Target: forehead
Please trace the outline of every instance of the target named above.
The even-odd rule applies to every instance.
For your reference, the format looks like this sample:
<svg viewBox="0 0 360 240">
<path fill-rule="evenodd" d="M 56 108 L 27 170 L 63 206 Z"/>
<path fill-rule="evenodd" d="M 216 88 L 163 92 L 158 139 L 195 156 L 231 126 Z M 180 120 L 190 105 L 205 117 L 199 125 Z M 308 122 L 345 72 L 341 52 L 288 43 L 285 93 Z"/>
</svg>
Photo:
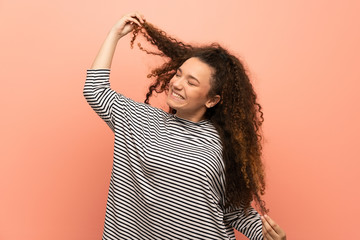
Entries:
<svg viewBox="0 0 360 240">
<path fill-rule="evenodd" d="M 200 81 L 200 83 L 209 83 L 213 72 L 213 68 L 199 59 L 200 58 L 192 57 L 188 59 L 180 66 L 181 71 L 186 75 L 190 75 L 194 77 Z"/>
</svg>

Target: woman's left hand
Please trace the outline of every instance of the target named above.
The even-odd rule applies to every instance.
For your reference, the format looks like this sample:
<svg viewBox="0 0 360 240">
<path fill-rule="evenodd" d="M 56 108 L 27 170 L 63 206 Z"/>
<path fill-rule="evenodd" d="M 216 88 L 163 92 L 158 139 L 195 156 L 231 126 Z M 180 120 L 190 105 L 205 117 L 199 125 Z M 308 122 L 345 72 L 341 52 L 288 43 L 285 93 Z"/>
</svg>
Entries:
<svg viewBox="0 0 360 240">
<path fill-rule="evenodd" d="M 261 216 L 262 224 L 262 228 L 264 239 L 265 240 L 286 240 L 286 235 L 285 233 L 276 222 L 271 219 L 268 215 L 263 215 L 265 216 Z"/>
</svg>

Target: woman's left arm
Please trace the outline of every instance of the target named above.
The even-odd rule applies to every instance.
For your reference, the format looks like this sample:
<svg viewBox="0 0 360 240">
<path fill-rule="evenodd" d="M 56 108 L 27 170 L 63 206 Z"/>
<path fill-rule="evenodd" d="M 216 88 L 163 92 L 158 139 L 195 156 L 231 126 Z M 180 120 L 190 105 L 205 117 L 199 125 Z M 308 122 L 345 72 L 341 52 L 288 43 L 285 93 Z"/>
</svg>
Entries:
<svg viewBox="0 0 360 240">
<path fill-rule="evenodd" d="M 254 208 L 250 207 L 248 215 L 246 217 L 244 209 L 236 209 L 229 207 L 224 211 L 224 221 L 231 226 L 251 240 L 286 240 L 286 234 L 284 230 L 273 220 L 267 215 L 261 216 Z"/>
<path fill-rule="evenodd" d="M 265 238 L 263 237 L 262 222 L 260 216 L 260 215 L 254 208 L 250 207 L 248 215 L 245 215 L 245 210 L 241 208 L 238 209 L 234 209 L 233 207 L 229 207 L 225 209 L 224 214 L 224 222 L 243 234 L 248 238 L 251 240 L 262 240 Z"/>
</svg>

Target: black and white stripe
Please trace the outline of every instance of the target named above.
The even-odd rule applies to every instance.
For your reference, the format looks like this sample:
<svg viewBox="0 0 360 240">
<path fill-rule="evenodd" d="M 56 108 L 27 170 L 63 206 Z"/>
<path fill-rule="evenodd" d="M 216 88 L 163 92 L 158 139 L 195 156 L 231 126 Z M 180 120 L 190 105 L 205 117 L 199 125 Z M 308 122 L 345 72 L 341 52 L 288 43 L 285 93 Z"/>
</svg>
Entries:
<svg viewBox="0 0 360 240">
<path fill-rule="evenodd" d="M 92 109 L 106 122 L 115 135 L 114 156 L 107 202 L 103 239 L 235 239 L 233 227 L 251 239 L 263 239 L 261 217 L 255 209 L 251 209 L 251 214 L 246 218 L 242 209 L 226 209 L 222 206 L 224 187 L 224 168 L 222 159 L 221 142 L 216 130 L 209 120 L 203 120 L 196 123 L 176 116 L 146 104 L 137 102 L 111 89 L 109 79 L 111 69 L 88 69 L 83 94 Z"/>
</svg>

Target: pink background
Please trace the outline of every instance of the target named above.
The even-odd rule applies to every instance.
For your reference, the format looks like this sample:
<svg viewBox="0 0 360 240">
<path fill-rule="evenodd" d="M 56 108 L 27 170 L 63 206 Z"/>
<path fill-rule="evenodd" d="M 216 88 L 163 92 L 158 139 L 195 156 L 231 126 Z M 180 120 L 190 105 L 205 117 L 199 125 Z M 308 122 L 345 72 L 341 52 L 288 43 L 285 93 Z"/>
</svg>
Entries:
<svg viewBox="0 0 360 240">
<path fill-rule="evenodd" d="M 268 185 L 265 199 L 270 210 L 270 215 L 286 232 L 289 239 L 360 239 L 358 224 L 360 194 L 358 189 L 360 160 L 358 153 L 360 113 L 359 109 L 360 65 L 360 1 L 299 0 L 287 1 L 210 1 L 206 0 L 158 1 L 31 1 L 1 0 L 0 5 L 1 126 L 0 177 L 0 240 L 97 239 L 101 239 L 112 162 L 113 133 L 88 105 L 82 94 L 87 70 L 91 65 L 108 31 L 122 15 L 135 10 L 142 12 L 148 20 L 172 35 L 186 42 L 197 43 L 219 42 L 243 59 L 249 71 L 263 109 L 265 120 L 263 127 L 265 136 L 264 151 Z M 112 88 L 137 101 L 143 101 L 149 81 L 146 76 L 152 66 L 152 59 L 137 48 L 130 50 L 130 34 L 119 41 L 112 65 L 111 80 Z M 164 103 L 154 102 L 154 106 L 165 107 Z"/>
</svg>

